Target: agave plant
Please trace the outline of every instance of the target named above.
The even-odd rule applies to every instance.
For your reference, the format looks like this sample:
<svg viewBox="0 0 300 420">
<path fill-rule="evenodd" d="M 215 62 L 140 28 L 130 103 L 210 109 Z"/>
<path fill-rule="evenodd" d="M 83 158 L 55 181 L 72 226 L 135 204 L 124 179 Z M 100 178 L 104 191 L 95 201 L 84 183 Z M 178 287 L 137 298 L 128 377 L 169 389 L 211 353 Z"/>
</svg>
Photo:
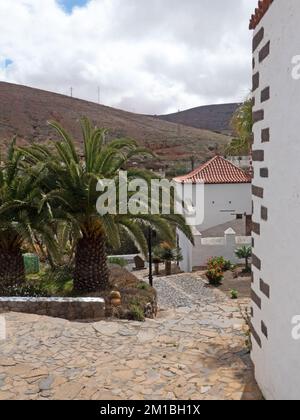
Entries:
<svg viewBox="0 0 300 420">
<path fill-rule="evenodd" d="M 48 259 L 52 269 L 61 268 L 59 267 L 67 266 L 71 268 L 74 262 L 74 257 L 75 245 L 80 235 L 77 230 L 73 227 L 72 223 L 69 223 L 65 221 L 61 221 L 57 220 L 53 229 L 54 233 L 54 240 L 55 246 L 54 250 L 52 249 L 47 249 L 47 254 L 46 259 Z"/>
<path fill-rule="evenodd" d="M 8 149 L 7 156 L 1 164 L 0 173 L 0 280 L 2 284 L 16 285 L 22 283 L 25 279 L 25 272 L 22 254 L 22 247 L 25 243 L 34 247 L 35 235 L 38 233 L 42 235 L 49 248 L 54 250 L 53 237 L 51 226 L 51 214 L 49 209 L 46 205 L 40 212 L 40 205 L 42 198 L 42 193 L 40 189 L 40 182 L 44 175 L 43 165 L 37 165 L 24 171 L 22 168 L 22 153 L 16 150 L 15 144 L 16 140 L 14 138 Z"/>
<path fill-rule="evenodd" d="M 109 281 L 109 275 L 107 263 L 106 246 L 107 242 L 117 249 L 120 245 L 120 232 L 125 230 L 134 240 L 140 249 L 146 254 L 147 250 L 147 243 L 143 231 L 146 226 L 150 226 L 161 234 L 168 241 L 174 241 L 176 227 L 182 230 L 192 242 L 191 229 L 186 225 L 183 217 L 175 214 L 168 215 L 132 214 L 110 214 L 100 215 L 96 208 L 96 203 L 99 196 L 97 185 L 99 180 L 108 179 L 113 180 L 118 186 L 120 170 L 125 168 L 133 157 L 144 155 L 150 152 L 139 147 L 135 141 L 127 138 L 113 140 L 109 143 L 105 142 L 106 134 L 104 129 L 92 128 L 91 123 L 85 118 L 81 122 L 83 141 L 83 154 L 80 155 L 76 149 L 74 139 L 56 122 L 49 123 L 57 132 L 61 141 L 54 144 L 55 152 L 46 146 L 39 146 L 35 145 L 27 149 L 22 149 L 29 163 L 34 164 L 43 163 L 47 168 L 50 180 L 55 180 L 55 185 L 50 188 L 43 200 L 43 205 L 49 204 L 56 216 L 70 222 L 80 230 L 80 237 L 76 243 L 75 256 L 74 289 L 80 292 L 98 291 L 107 288 Z M 128 168 L 128 181 L 137 178 L 144 179 L 149 185 L 154 175 L 150 172 L 145 170 Z M 119 196 L 115 207 L 119 208 Z"/>
</svg>

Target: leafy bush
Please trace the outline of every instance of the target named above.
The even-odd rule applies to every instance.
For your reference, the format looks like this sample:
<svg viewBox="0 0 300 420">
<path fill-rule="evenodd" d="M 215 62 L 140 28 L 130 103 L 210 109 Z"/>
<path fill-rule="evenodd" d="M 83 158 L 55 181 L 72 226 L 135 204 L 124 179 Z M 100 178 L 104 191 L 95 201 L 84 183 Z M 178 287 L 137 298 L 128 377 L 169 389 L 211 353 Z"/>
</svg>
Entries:
<svg viewBox="0 0 300 420">
<path fill-rule="evenodd" d="M 206 275 L 208 279 L 210 284 L 212 285 L 219 286 L 222 281 L 224 277 L 222 269 L 219 267 L 209 269 L 206 273 Z"/>
<path fill-rule="evenodd" d="M 13 284 L 5 285 L 0 285 L 0 296 L 5 297 L 48 297 L 49 295 L 42 287 L 41 289 L 40 285 L 33 285 L 26 283 L 25 284 L 19 285 L 11 285 Z"/>
<path fill-rule="evenodd" d="M 127 262 L 124 258 L 118 257 L 109 257 L 108 259 L 108 263 L 111 264 L 119 265 L 119 266 L 123 268 L 123 267 L 127 266 Z"/>
<path fill-rule="evenodd" d="M 145 317 L 144 312 L 140 305 L 135 303 L 133 303 L 129 305 L 129 314 L 128 314 L 130 319 L 133 320 L 141 322 L 143 322 L 145 321 Z"/>
<path fill-rule="evenodd" d="M 230 261 L 225 259 L 224 257 L 213 257 L 209 259 L 207 265 L 209 270 L 212 269 L 214 269 L 218 267 L 221 268 L 222 271 L 227 271 L 231 269 L 232 269 L 232 265 Z"/>
<path fill-rule="evenodd" d="M 27 276 L 27 283 L 35 287 L 39 287 L 47 296 L 67 296 L 73 294 L 73 269 L 67 266 L 62 267 L 58 267 L 54 269 L 47 269 L 36 275 L 31 275 Z"/>
<path fill-rule="evenodd" d="M 150 285 L 144 282 L 140 282 L 137 287 L 138 289 L 143 290 L 148 290 L 150 287 Z"/>
<path fill-rule="evenodd" d="M 63 284 L 69 281 L 73 278 L 73 269 L 67 266 L 62 266 L 64 267 L 60 267 L 53 269 L 46 269 L 44 274 L 42 277 L 43 281 L 44 280 L 52 281 L 58 283 Z"/>
<path fill-rule="evenodd" d="M 238 299 L 238 291 L 234 289 L 229 293 L 231 293 L 231 297 L 233 300 Z"/>
</svg>

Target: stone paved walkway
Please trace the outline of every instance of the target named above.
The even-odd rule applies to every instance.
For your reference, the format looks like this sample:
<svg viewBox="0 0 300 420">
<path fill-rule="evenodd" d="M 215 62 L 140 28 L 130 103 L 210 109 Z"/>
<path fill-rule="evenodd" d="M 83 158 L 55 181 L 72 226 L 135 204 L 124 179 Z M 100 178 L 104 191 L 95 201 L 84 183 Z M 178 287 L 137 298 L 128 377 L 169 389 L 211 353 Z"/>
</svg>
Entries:
<svg viewBox="0 0 300 420">
<path fill-rule="evenodd" d="M 254 381 L 249 356 L 245 348 L 244 321 L 237 302 L 229 300 L 223 295 L 210 289 L 205 289 L 198 277 L 188 275 L 190 286 L 180 293 L 182 300 L 186 299 L 182 308 L 178 301 L 176 307 L 161 311 L 158 318 L 141 323 L 126 321 L 100 322 L 92 324 L 71 323 L 67 321 L 37 316 L 11 313 L 5 315 L 8 335 L 7 340 L 0 342 L 0 399 L 184 399 L 200 400 L 227 399 L 261 399 L 260 393 Z M 175 287 L 180 288 L 180 276 L 176 276 L 173 280 Z M 164 296 L 160 289 L 161 299 L 170 305 L 169 296 Z M 163 289 L 166 285 L 163 280 L 157 288 Z M 182 275 L 181 281 L 185 279 L 187 275 Z"/>
</svg>

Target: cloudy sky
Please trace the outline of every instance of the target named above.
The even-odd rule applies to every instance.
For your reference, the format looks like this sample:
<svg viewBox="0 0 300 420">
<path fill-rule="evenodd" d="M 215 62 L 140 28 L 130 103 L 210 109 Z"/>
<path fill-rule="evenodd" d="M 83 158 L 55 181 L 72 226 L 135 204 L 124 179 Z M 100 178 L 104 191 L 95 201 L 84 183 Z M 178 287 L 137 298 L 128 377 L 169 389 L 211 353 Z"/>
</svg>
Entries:
<svg viewBox="0 0 300 420">
<path fill-rule="evenodd" d="M 68 95 L 72 86 L 75 97 L 97 102 L 99 85 L 101 103 L 131 111 L 156 114 L 166 113 L 206 104 L 240 101 L 246 96 L 250 88 L 251 62 L 251 33 L 248 29 L 248 19 L 257 4 L 256 0 L 0 0 L 0 80 L 36 87 Z"/>
</svg>

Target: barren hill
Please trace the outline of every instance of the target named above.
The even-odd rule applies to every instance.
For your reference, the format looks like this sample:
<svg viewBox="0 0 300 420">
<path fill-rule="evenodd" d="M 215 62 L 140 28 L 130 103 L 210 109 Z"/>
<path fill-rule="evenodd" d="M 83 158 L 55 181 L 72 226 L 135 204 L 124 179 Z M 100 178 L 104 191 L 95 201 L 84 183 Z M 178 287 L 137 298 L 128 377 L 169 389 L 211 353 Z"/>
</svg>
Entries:
<svg viewBox="0 0 300 420">
<path fill-rule="evenodd" d="M 50 120 L 56 120 L 72 133 L 80 146 L 80 128 L 78 122 L 81 116 L 88 116 L 97 126 L 108 128 L 111 137 L 129 136 L 156 152 L 161 157 L 161 162 L 156 162 L 157 166 L 172 165 L 177 165 L 189 160 L 192 155 L 200 162 L 205 160 L 215 153 L 216 148 L 220 149 L 231 140 L 228 136 L 205 130 L 183 126 L 162 120 L 156 117 L 152 117 L 131 113 L 58 94 L 22 86 L 0 82 L 0 143 L 3 147 L 4 142 L 17 133 L 20 142 L 27 143 L 34 141 L 43 142 L 51 138 L 55 139 L 53 132 L 46 123 Z"/>
<path fill-rule="evenodd" d="M 226 134 L 231 134 L 232 131 L 230 126 L 230 122 L 234 113 L 240 104 L 236 103 L 232 103 L 230 104 L 226 104 L 203 106 L 195 108 L 172 114 L 159 116 L 160 119 L 171 122 L 185 125 L 197 128 L 205 129 Z"/>
</svg>

